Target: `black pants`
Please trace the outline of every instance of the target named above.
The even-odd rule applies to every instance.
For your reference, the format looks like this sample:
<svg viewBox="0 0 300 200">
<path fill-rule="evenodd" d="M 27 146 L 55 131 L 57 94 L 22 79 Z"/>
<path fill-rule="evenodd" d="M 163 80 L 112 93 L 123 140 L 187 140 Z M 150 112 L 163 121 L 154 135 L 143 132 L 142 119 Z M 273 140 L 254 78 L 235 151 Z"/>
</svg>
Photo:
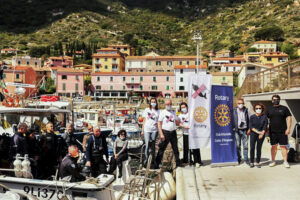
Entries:
<svg viewBox="0 0 300 200">
<path fill-rule="evenodd" d="M 165 137 L 165 140 L 160 142 L 159 147 L 159 148 L 156 159 L 156 164 L 158 165 L 160 164 L 164 154 L 164 152 L 166 148 L 170 141 L 173 151 L 175 157 L 176 165 L 179 165 L 180 163 L 178 147 L 177 134 L 175 130 L 173 131 L 167 131 L 163 130 L 163 133 Z"/>
<path fill-rule="evenodd" d="M 128 159 L 128 154 L 126 153 L 122 153 L 115 159 L 114 155 L 111 157 L 109 171 L 109 172 L 107 173 L 112 174 L 115 170 L 118 165 L 119 171 L 119 176 L 122 176 L 122 162 Z"/>
<path fill-rule="evenodd" d="M 250 137 L 250 162 L 253 163 L 254 163 L 255 146 L 256 144 L 256 162 L 259 163 L 261 158 L 261 153 L 262 145 L 265 137 L 264 135 L 262 139 L 259 139 L 259 135 L 255 133 L 251 132 Z"/>
<path fill-rule="evenodd" d="M 43 179 L 51 179 L 51 176 L 55 175 L 56 171 L 57 163 L 57 159 L 55 155 L 51 154 L 43 154 L 40 159 L 38 163 L 38 176 Z"/>
<path fill-rule="evenodd" d="M 188 163 L 190 159 L 190 163 L 191 161 L 191 150 L 189 148 L 189 136 L 187 135 L 183 135 L 183 163 Z"/>
<path fill-rule="evenodd" d="M 98 156 L 96 157 L 92 157 L 91 162 L 91 172 L 93 177 L 96 177 L 100 175 L 101 174 L 107 173 L 106 166 L 107 168 L 107 164 L 106 162 L 103 158 L 103 156 Z"/>
<path fill-rule="evenodd" d="M 200 163 L 198 164 L 202 163 L 201 158 L 200 149 L 193 149 L 192 152 L 193 150 L 194 163 Z"/>
</svg>

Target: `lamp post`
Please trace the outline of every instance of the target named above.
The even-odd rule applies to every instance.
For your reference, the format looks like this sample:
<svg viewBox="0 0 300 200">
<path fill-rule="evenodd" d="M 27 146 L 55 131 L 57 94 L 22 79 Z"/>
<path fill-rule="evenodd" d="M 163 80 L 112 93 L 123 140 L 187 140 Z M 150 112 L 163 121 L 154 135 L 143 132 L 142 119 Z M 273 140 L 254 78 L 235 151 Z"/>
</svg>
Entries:
<svg viewBox="0 0 300 200">
<path fill-rule="evenodd" d="M 194 35 L 192 39 L 192 40 L 196 41 L 197 47 L 197 57 L 196 61 L 197 75 L 199 72 L 199 62 L 201 65 L 200 57 L 199 59 L 199 55 L 201 52 L 200 45 L 202 38 L 202 32 L 198 30 L 197 29 L 194 33 Z"/>
</svg>

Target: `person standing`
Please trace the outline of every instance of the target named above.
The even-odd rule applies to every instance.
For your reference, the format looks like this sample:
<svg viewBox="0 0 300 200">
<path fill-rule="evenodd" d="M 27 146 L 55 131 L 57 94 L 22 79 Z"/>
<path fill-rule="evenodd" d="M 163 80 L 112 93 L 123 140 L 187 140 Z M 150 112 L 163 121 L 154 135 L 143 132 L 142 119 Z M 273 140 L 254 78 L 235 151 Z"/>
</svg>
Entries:
<svg viewBox="0 0 300 200">
<path fill-rule="evenodd" d="M 88 125 L 88 126 L 87 130 L 88 128 L 88 133 L 84 135 L 83 140 L 82 147 L 83 145 L 83 150 L 85 153 L 86 149 L 87 141 L 93 134 L 93 126 L 92 125 Z"/>
<path fill-rule="evenodd" d="M 64 134 L 62 135 L 60 140 L 61 142 L 60 147 L 62 150 L 62 159 L 68 152 L 68 147 L 72 145 L 76 145 L 79 149 L 81 145 L 77 142 L 77 141 L 74 134 L 74 129 L 72 124 L 68 123 L 66 126 L 66 130 Z"/>
<path fill-rule="evenodd" d="M 110 165 L 109 172 L 107 172 L 111 174 L 115 171 L 116 167 L 117 165 L 119 169 L 119 174 L 118 178 L 121 178 L 122 176 L 122 162 L 128 159 L 128 151 L 127 147 L 128 145 L 128 141 L 126 136 L 127 134 L 125 130 L 121 130 L 118 132 L 118 136 L 114 142 L 113 147 L 113 151 L 114 153 L 110 161 Z"/>
<path fill-rule="evenodd" d="M 147 107 L 143 113 L 143 124 L 142 131 L 141 135 L 144 135 L 145 145 L 145 155 L 144 166 L 146 166 L 148 161 L 149 156 L 151 153 L 153 162 L 155 159 L 155 143 L 158 131 L 158 124 L 159 112 L 157 100 L 156 98 L 151 98 L 149 106 L 149 108 L 148 109 Z"/>
<path fill-rule="evenodd" d="M 94 133 L 87 141 L 87 145 L 85 154 L 86 158 L 86 165 L 87 167 L 91 167 L 92 177 L 96 177 L 101 174 L 106 173 L 107 173 L 106 168 L 108 161 L 108 149 L 106 141 L 104 137 L 101 137 L 101 131 L 100 127 L 95 127 L 94 129 Z M 104 154 L 106 158 L 106 162 L 104 159 Z"/>
<path fill-rule="evenodd" d="M 259 168 L 260 168 L 261 151 L 267 128 L 268 121 L 266 116 L 262 113 L 264 113 L 264 105 L 260 103 L 259 104 L 255 104 L 254 107 L 255 114 L 251 115 L 250 118 L 249 122 L 250 142 L 250 167 L 252 168 L 254 167 L 254 163 L 255 147 L 256 145 L 256 161 L 255 165 Z"/>
<path fill-rule="evenodd" d="M 46 125 L 46 132 L 41 135 L 39 142 L 40 142 L 41 150 L 41 155 L 40 160 L 39 169 L 42 174 L 43 175 L 41 175 L 43 179 L 47 179 L 53 175 L 55 174 L 55 168 L 58 163 L 58 161 L 60 158 L 60 154 L 58 142 L 58 137 L 54 132 L 53 128 L 53 124 L 54 123 L 50 122 Z"/>
<path fill-rule="evenodd" d="M 172 102 L 170 99 L 166 99 L 168 100 L 165 100 L 165 108 L 162 112 L 161 110 L 158 121 L 158 128 L 161 139 L 161 141 L 159 145 L 159 149 L 157 154 L 155 168 L 158 168 L 160 164 L 164 154 L 164 152 L 166 148 L 170 141 L 172 147 L 175 158 L 176 163 L 176 167 L 180 166 L 180 161 L 179 157 L 178 144 L 176 129 L 176 123 L 178 123 L 178 118 L 175 113 L 172 109 Z"/>
<path fill-rule="evenodd" d="M 38 176 L 38 164 L 40 157 L 41 149 L 38 140 L 36 139 L 36 135 L 38 135 L 40 131 L 40 127 L 33 124 L 29 129 L 26 136 L 26 140 L 28 147 L 28 152 L 29 158 L 31 158 L 30 162 L 31 164 L 32 174 L 34 178 L 37 178 Z"/>
<path fill-rule="evenodd" d="M 268 109 L 266 113 L 266 115 L 269 119 L 269 129 L 271 145 L 272 145 L 271 150 L 271 154 L 272 160 L 270 164 L 268 165 L 273 168 L 276 164 L 275 160 L 277 152 L 277 147 L 279 143 L 284 162 L 284 166 L 287 168 L 291 167 L 290 166 L 287 160 L 287 150 L 288 140 L 288 136 L 290 132 L 292 120 L 291 114 L 289 110 L 286 106 L 280 105 L 280 96 L 278 95 L 274 95 L 273 94 L 272 99 L 273 106 Z"/>
<path fill-rule="evenodd" d="M 248 162 L 248 138 L 247 134 L 249 127 L 249 118 L 250 114 L 248 110 L 244 105 L 244 100 L 242 99 L 238 99 L 237 103 L 237 107 L 234 108 L 233 113 L 233 130 L 235 134 L 238 162 L 241 163 L 241 143 L 243 146 L 243 154 L 244 160 L 247 164 Z"/>
<path fill-rule="evenodd" d="M 17 131 L 14 135 L 12 139 L 11 148 L 11 159 L 12 161 L 17 154 L 18 154 L 23 157 L 26 154 L 28 154 L 27 143 L 25 137 L 26 132 L 27 134 L 27 129 L 28 127 L 26 123 L 20 123 L 17 127 Z"/>
<path fill-rule="evenodd" d="M 70 177 L 70 182 L 75 182 L 84 181 L 85 179 L 85 175 L 84 177 L 81 173 L 80 175 L 80 169 L 77 164 L 77 162 L 79 155 L 78 147 L 75 145 L 70 145 L 68 148 L 68 153 L 63 159 L 61 163 L 60 170 L 60 176 L 61 178 Z"/>
</svg>

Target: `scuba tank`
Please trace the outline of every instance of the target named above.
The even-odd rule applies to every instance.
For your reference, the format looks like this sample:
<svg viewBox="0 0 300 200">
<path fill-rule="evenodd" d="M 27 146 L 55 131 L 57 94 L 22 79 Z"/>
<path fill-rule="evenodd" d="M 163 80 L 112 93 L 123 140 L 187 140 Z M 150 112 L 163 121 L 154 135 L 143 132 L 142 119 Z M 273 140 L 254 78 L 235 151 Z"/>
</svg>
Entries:
<svg viewBox="0 0 300 200">
<path fill-rule="evenodd" d="M 27 153 L 24 157 L 24 160 L 22 162 L 22 174 L 24 178 L 31 178 L 32 176 L 31 171 L 30 162 L 28 158 L 28 154 Z"/>
<path fill-rule="evenodd" d="M 16 157 L 16 159 L 13 163 L 14 168 L 15 172 L 15 176 L 19 178 L 23 177 L 22 176 L 22 170 L 21 172 L 22 168 L 22 163 L 20 159 L 19 160 L 20 154 L 17 154 Z"/>
</svg>

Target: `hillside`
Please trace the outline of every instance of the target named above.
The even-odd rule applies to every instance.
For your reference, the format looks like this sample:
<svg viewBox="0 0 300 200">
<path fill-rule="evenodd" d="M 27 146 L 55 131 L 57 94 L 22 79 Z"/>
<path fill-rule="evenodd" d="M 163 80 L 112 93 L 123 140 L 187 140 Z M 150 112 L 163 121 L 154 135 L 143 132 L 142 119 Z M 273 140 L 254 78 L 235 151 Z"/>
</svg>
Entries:
<svg viewBox="0 0 300 200">
<path fill-rule="evenodd" d="M 98 47 L 118 42 L 131 44 L 136 49 L 136 53 L 141 54 L 154 50 L 161 54 L 186 54 L 195 53 L 195 46 L 192 40 L 193 30 L 200 29 L 203 33 L 203 50 L 219 50 L 225 48 L 229 48 L 237 52 L 245 51 L 247 46 L 254 41 L 254 37 L 259 29 L 276 25 L 284 33 L 279 40 L 287 42 L 299 42 L 300 34 L 300 0 L 214 0 L 153 0 L 124 0 L 120 1 L 114 0 L 45 0 L 41 1 L 35 0 L 0 0 L 1 5 L 0 16 L 0 48 L 18 46 L 19 49 L 28 50 L 31 46 L 40 45 L 52 45 L 57 42 L 68 43 L 76 40 L 97 43 Z"/>
</svg>

